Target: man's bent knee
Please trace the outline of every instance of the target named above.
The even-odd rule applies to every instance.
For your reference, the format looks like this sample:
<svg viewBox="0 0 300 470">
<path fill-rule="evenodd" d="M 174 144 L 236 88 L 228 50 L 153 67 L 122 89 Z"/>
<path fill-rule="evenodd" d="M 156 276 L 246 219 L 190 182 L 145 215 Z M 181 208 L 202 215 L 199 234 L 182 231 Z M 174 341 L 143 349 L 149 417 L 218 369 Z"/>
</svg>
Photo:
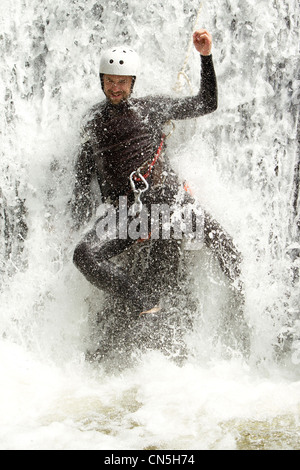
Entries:
<svg viewBox="0 0 300 470">
<path fill-rule="evenodd" d="M 87 261 L 89 257 L 89 250 L 88 245 L 87 243 L 83 241 L 78 244 L 75 249 L 73 255 L 73 262 L 77 268 L 81 271 L 83 271 L 86 265 Z"/>
</svg>

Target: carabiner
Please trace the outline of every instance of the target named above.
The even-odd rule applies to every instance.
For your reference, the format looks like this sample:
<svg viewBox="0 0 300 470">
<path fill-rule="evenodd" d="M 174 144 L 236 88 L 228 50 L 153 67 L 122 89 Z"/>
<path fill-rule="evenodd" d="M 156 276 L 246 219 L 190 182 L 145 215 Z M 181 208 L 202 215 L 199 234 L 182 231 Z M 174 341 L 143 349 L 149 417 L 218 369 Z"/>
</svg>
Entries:
<svg viewBox="0 0 300 470">
<path fill-rule="evenodd" d="M 135 196 L 135 201 L 134 203 L 129 210 L 129 215 L 133 216 L 140 213 L 142 210 L 142 204 L 141 197 L 142 193 L 143 193 L 149 189 L 149 184 L 140 172 L 139 170 L 134 170 L 130 175 L 130 184 Z M 144 184 L 146 186 L 143 188 L 136 188 L 133 177 L 136 174 Z"/>
</svg>

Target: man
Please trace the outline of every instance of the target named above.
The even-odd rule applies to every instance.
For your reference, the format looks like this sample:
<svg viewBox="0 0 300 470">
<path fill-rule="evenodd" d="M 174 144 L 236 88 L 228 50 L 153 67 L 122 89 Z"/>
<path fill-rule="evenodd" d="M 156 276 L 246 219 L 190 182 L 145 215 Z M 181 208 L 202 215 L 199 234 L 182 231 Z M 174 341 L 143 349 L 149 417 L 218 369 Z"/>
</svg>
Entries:
<svg viewBox="0 0 300 470">
<path fill-rule="evenodd" d="M 98 288 L 126 301 L 135 319 L 160 312 L 163 298 L 176 291 L 178 269 L 181 253 L 180 242 L 173 237 L 167 240 L 158 239 L 153 241 L 148 269 L 139 276 L 132 276 L 124 266 L 115 264 L 111 259 L 140 244 L 133 237 L 120 235 L 121 212 L 120 197 L 133 211 L 127 218 L 127 228 L 143 206 L 150 211 L 153 204 L 164 204 L 170 207 L 179 204 L 193 203 L 191 196 L 184 192 L 177 176 L 171 168 L 165 150 L 163 127 L 169 120 L 196 118 L 217 110 L 217 85 L 211 52 L 212 44 L 211 34 L 202 29 L 193 34 L 193 44 L 201 59 L 201 81 L 199 93 L 195 96 L 177 99 L 161 96 L 132 99 L 131 95 L 138 72 L 138 57 L 132 49 L 127 47 L 110 49 L 102 55 L 100 67 L 100 80 L 106 99 L 93 107 L 87 115 L 83 133 L 83 141 L 76 165 L 76 181 L 74 194 L 73 215 L 79 225 L 92 215 L 91 181 L 96 174 L 101 192 L 102 202 L 108 203 L 114 207 L 118 230 L 111 236 L 102 237 L 99 233 L 100 219 L 77 246 L 74 253 L 74 263 L 87 279 Z M 204 232 L 204 242 L 214 250 L 224 271 L 233 280 L 238 279 L 240 257 L 230 239 L 215 222 L 205 213 Z"/>
</svg>

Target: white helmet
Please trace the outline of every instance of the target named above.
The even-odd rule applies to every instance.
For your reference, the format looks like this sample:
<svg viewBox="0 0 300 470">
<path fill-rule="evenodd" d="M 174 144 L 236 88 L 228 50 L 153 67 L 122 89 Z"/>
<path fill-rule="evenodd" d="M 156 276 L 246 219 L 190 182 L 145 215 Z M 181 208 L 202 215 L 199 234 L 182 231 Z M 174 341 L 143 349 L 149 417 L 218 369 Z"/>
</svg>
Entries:
<svg viewBox="0 0 300 470">
<path fill-rule="evenodd" d="M 107 49 L 103 54 L 101 58 L 100 65 L 100 74 L 118 75 L 131 76 L 137 76 L 139 65 L 139 58 L 137 54 L 134 50 L 129 47 L 124 46 Z"/>
</svg>

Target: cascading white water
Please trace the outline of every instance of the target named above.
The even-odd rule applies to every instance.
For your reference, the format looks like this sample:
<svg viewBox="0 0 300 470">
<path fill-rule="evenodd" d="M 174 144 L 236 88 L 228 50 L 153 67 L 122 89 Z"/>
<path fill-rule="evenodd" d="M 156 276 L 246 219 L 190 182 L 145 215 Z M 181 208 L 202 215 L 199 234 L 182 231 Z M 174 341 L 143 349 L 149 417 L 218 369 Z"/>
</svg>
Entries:
<svg viewBox="0 0 300 470">
<path fill-rule="evenodd" d="M 226 296 L 226 286 L 214 280 L 211 253 L 204 253 L 195 275 L 195 288 L 199 301 L 199 326 L 190 339 L 196 354 L 180 368 L 157 352 L 146 355 L 131 368 L 112 374 L 84 362 L 84 352 L 91 340 L 91 326 L 101 301 L 101 294 L 87 283 L 72 265 L 72 255 L 77 236 L 71 233 L 67 203 L 72 192 L 73 172 L 81 116 L 89 106 L 103 98 L 99 85 L 98 67 L 101 50 L 109 44 L 131 43 L 141 55 L 143 66 L 135 91 L 137 95 L 156 93 L 176 94 L 173 88 L 183 63 L 199 6 L 199 0 L 156 1 L 36 0 L 1 1 L 1 82 L 0 269 L 1 273 L 0 408 L 0 449 L 144 449 L 299 448 L 300 387 L 299 262 L 298 189 L 299 151 L 297 147 L 299 7 L 297 0 L 219 0 L 203 3 L 198 27 L 204 26 L 213 34 L 214 46 L 213 53 L 219 88 L 219 108 L 215 113 L 195 121 L 178 123 L 169 143 L 170 154 L 175 168 L 189 183 L 204 207 L 231 233 L 243 255 L 243 275 L 246 293 L 246 318 L 251 329 L 252 343 L 249 361 L 238 357 L 224 358 L 213 338 L 218 297 Z M 193 51 L 189 57 L 187 73 L 196 92 L 199 82 L 199 59 Z"/>
</svg>

